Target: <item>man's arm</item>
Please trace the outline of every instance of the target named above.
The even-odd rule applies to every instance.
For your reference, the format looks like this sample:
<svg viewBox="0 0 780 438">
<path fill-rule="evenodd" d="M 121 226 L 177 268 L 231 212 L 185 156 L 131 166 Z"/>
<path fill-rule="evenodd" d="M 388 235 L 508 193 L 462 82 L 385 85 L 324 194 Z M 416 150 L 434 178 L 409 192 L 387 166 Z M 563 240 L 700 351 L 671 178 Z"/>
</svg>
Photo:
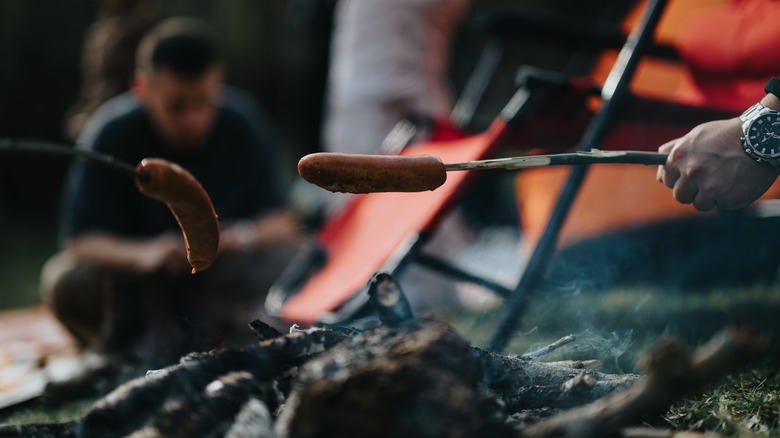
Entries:
<svg viewBox="0 0 780 438">
<path fill-rule="evenodd" d="M 658 168 L 657 179 L 673 190 L 674 197 L 683 204 L 692 203 L 699 210 L 706 211 L 716 207 L 726 210 L 742 208 L 756 200 L 768 190 L 780 173 L 780 168 L 764 163 L 758 162 L 746 154 L 740 140 L 742 134 L 742 121 L 738 118 L 709 122 L 698 126 L 681 138 L 669 142 L 660 147 L 658 151 L 670 154 L 666 164 Z M 769 93 L 760 101 L 765 107 L 780 110 L 780 100 L 773 94 Z"/>
<path fill-rule="evenodd" d="M 132 206 L 130 199 L 139 196 L 131 181 L 125 177 L 82 161 L 74 161 L 69 168 L 61 205 L 60 230 L 63 249 L 80 259 L 123 270 L 138 272 L 151 272 L 163 269 L 180 269 L 183 273 L 188 271 L 183 239 L 179 233 L 166 233 L 153 238 L 143 239 L 125 237 L 132 226 Z M 120 160 L 134 163 L 134 157 L 127 156 L 126 137 L 111 121 L 116 119 L 118 114 L 123 114 L 128 101 L 123 96 L 121 101 L 116 98 L 105 105 L 93 116 L 79 142 L 79 147 L 111 155 Z M 106 111 L 110 104 L 116 107 L 115 111 Z"/>
<path fill-rule="evenodd" d="M 286 210 L 276 210 L 251 219 L 243 220 L 223 228 L 220 235 L 220 253 L 227 253 L 245 251 L 286 241 L 296 237 L 300 234 L 300 225 L 297 217 L 292 213 Z"/>
<path fill-rule="evenodd" d="M 140 239 L 131 239 L 105 232 L 93 232 L 80 235 L 65 243 L 65 250 L 78 259 L 125 271 L 141 273 L 149 273 L 161 270 L 172 272 L 187 272 L 188 266 L 183 238 L 175 233 L 164 233 L 154 238 Z"/>
</svg>

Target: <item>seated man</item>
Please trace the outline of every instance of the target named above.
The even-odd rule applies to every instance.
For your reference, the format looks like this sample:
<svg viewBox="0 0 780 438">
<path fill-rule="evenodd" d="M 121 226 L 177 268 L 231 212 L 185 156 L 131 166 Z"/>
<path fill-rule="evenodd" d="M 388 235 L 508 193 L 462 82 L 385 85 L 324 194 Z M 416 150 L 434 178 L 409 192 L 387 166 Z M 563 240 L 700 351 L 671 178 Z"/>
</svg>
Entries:
<svg viewBox="0 0 780 438">
<path fill-rule="evenodd" d="M 161 366 L 190 351 L 216 347 L 238 329 L 246 333 L 246 324 L 258 315 L 264 294 L 297 249 L 300 238 L 296 219 L 285 210 L 285 194 L 277 170 L 276 154 L 268 126 L 246 96 L 222 85 L 223 66 L 215 39 L 207 25 L 191 19 L 174 18 L 157 25 L 142 41 L 137 52 L 137 69 L 132 90 L 105 103 L 86 125 L 79 147 L 106 154 L 128 163 L 138 163 L 145 157 L 159 157 L 179 163 L 196 177 L 210 195 L 222 227 L 218 261 L 206 271 L 192 276 L 188 270 L 183 239 L 175 220 L 164 205 L 141 195 L 127 178 L 83 162 L 75 162 L 69 171 L 62 207 L 61 230 L 63 250 L 48 262 L 42 273 L 42 294 L 54 313 L 85 348 L 103 358 L 139 358 L 146 367 Z"/>
</svg>

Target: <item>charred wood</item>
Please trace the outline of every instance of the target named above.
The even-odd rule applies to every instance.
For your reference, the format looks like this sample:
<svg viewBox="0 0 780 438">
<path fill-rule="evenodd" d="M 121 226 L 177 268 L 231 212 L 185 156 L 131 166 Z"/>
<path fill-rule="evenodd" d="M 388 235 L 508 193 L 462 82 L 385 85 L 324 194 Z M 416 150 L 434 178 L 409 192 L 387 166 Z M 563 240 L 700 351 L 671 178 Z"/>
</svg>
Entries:
<svg viewBox="0 0 780 438">
<path fill-rule="evenodd" d="M 446 325 L 429 320 L 405 322 L 396 328 L 382 327 L 359 334 L 308 363 L 302 369 L 298 385 L 282 409 L 276 429 L 279 436 L 299 437 L 332 436 L 420 436 L 424 437 L 469 436 L 514 436 L 514 431 L 504 423 L 499 405 L 479 388 L 481 376 L 480 364 L 468 344 Z"/>
<path fill-rule="evenodd" d="M 281 400 L 274 388 L 272 382 L 259 382 L 246 372 L 233 372 L 222 376 L 207 385 L 205 389 L 194 397 L 177 402 L 166 404 L 159 416 L 148 426 L 130 435 L 132 437 L 162 436 L 171 438 L 196 436 L 207 437 L 223 437 L 231 427 L 248 400 L 253 399 L 275 409 Z"/>
<path fill-rule="evenodd" d="M 271 414 L 265 404 L 255 398 L 250 398 L 241 409 L 236 417 L 235 421 L 225 435 L 226 438 L 275 438 L 276 434 L 273 431 L 273 420 Z"/>
<path fill-rule="evenodd" d="M 99 401 L 83 419 L 75 423 L 5 427 L 0 429 L 0 436 L 175 436 L 282 437 L 357 436 L 482 437 L 697 437 L 701 435 L 644 428 L 625 428 L 661 412 L 681 397 L 698 393 L 707 385 L 765 355 L 770 341 L 766 335 L 743 327 L 730 329 L 689 355 L 679 341 L 664 340 L 645 357 L 647 376 L 600 373 L 600 361 L 563 361 L 547 363 L 496 354 L 469 345 L 451 327 L 432 319 L 407 320 L 397 309 L 390 313 L 391 324 L 360 332 L 349 329 L 292 329 L 290 334 L 278 335 L 255 323 L 263 340 L 244 350 L 229 349 L 185 356 L 178 365 L 149 373 L 146 377 L 130 381 Z M 392 291 L 393 283 L 383 285 Z"/>
<path fill-rule="evenodd" d="M 488 388 L 505 404 L 507 412 L 516 412 L 547 407 L 566 408 L 591 402 L 615 391 L 627 388 L 639 379 L 639 374 L 609 374 L 598 372 L 601 364 L 597 361 L 568 361 L 549 363 L 525 360 L 514 357 L 509 357 L 472 347 L 481 364 L 483 371 L 484 385 Z"/>
<path fill-rule="evenodd" d="M 286 371 L 300 364 L 312 354 L 319 353 L 345 339 L 346 334 L 339 330 L 321 329 L 313 329 L 306 331 L 297 331 L 292 334 L 264 341 L 253 347 L 245 350 L 226 349 L 213 353 L 195 354 L 184 357 L 180 364 L 150 373 L 146 376 L 127 382 L 99 401 L 79 424 L 79 431 L 84 436 L 124 435 L 146 425 L 165 403 L 176 402 L 194 397 L 211 382 L 230 372 L 245 371 L 259 381 L 273 380 Z"/>
<path fill-rule="evenodd" d="M 765 334 L 746 327 L 733 327 L 727 329 L 689 356 L 684 345 L 679 341 L 671 339 L 662 340 L 643 360 L 648 371 L 647 375 L 629 389 L 607 396 L 588 405 L 566 411 L 523 430 L 523 436 L 534 437 L 593 437 L 618 436 L 622 427 L 635 423 L 643 417 L 662 413 L 671 404 L 680 398 L 701 392 L 706 386 L 751 363 L 766 353 L 770 338 Z"/>
<path fill-rule="evenodd" d="M 20 425 L 0 426 L 0 437 L 4 438 L 19 437 L 59 438 L 64 438 L 75 437 L 75 422 L 68 422 L 64 423 L 44 424 L 28 424 Z"/>
<path fill-rule="evenodd" d="M 387 326 L 397 326 L 403 322 L 413 320 L 414 318 L 410 305 L 398 282 L 390 275 L 386 273 L 378 273 L 369 281 L 368 292 L 370 299 L 378 313 L 383 324 Z"/>
<path fill-rule="evenodd" d="M 564 346 L 576 341 L 576 336 L 570 334 L 538 350 L 524 354 L 520 358 L 524 360 L 535 360 L 552 352 Z"/>
<path fill-rule="evenodd" d="M 250 328 L 256 335 L 261 342 L 283 336 L 283 334 L 274 328 L 269 325 L 258 319 L 255 319 L 248 324 Z"/>
</svg>

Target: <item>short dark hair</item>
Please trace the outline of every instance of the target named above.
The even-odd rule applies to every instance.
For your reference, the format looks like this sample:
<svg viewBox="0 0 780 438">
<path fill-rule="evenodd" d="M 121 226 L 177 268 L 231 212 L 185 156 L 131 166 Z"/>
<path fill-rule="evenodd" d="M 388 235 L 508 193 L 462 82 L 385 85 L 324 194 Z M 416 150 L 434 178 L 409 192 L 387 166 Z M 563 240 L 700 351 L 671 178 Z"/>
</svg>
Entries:
<svg viewBox="0 0 780 438">
<path fill-rule="evenodd" d="M 214 30 L 203 21 L 191 18 L 175 17 L 163 21 L 156 26 L 144 37 L 139 45 L 136 60 L 136 67 L 142 71 L 152 72 L 167 69 L 182 77 L 191 78 L 197 78 L 211 68 L 221 63 L 222 59 Z"/>
</svg>

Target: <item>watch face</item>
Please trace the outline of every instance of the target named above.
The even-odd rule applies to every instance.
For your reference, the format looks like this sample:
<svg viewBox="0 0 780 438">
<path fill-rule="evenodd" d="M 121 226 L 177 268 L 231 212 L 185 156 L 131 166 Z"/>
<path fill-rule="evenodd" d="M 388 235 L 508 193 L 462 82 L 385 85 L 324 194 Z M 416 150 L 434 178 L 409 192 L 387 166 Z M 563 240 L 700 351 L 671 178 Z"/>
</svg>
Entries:
<svg viewBox="0 0 780 438">
<path fill-rule="evenodd" d="M 756 154 L 762 157 L 776 157 L 780 156 L 780 113 L 773 111 L 762 114 L 751 122 L 746 135 L 748 143 Z"/>
</svg>

